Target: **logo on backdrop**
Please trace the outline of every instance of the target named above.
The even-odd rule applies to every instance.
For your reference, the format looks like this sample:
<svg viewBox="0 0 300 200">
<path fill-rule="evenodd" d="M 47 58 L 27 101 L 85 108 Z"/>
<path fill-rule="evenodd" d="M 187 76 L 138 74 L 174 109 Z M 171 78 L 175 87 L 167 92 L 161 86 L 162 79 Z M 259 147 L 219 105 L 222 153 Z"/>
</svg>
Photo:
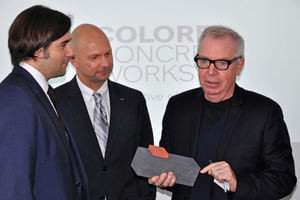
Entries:
<svg viewBox="0 0 300 200">
<path fill-rule="evenodd" d="M 153 27 L 141 26 L 124 26 L 116 28 L 106 26 L 101 28 L 107 35 L 112 45 L 115 64 L 111 79 L 115 81 L 123 80 L 134 83 L 139 82 L 188 82 L 196 78 L 195 67 L 193 59 L 197 52 L 197 45 L 198 39 L 202 31 L 207 26 L 178 26 L 174 27 L 162 25 L 162 26 Z"/>
</svg>

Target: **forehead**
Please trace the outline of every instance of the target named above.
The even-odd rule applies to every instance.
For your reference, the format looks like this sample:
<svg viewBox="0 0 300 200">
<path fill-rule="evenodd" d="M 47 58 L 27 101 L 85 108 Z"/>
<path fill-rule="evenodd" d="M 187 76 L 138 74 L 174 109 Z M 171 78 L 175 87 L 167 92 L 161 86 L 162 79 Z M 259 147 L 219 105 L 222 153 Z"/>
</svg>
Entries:
<svg viewBox="0 0 300 200">
<path fill-rule="evenodd" d="M 105 36 L 101 34 L 99 36 L 99 34 L 97 35 L 88 37 L 87 36 L 83 42 L 82 40 L 82 50 L 85 50 L 82 52 L 85 52 L 87 54 L 97 53 L 98 54 L 106 53 L 111 50 L 111 47 L 109 42 L 106 36 Z"/>
<path fill-rule="evenodd" d="M 71 39 L 71 34 L 69 30 L 65 35 L 58 39 L 53 42 L 53 43 L 57 43 L 57 44 L 69 42 Z"/>
<path fill-rule="evenodd" d="M 198 52 L 200 56 L 205 57 L 212 59 L 223 59 L 221 58 L 231 59 L 235 56 L 237 52 L 236 43 L 234 39 L 230 36 L 229 35 L 225 35 L 225 36 L 215 38 L 217 37 L 208 36 L 204 37 L 202 41 Z"/>
</svg>

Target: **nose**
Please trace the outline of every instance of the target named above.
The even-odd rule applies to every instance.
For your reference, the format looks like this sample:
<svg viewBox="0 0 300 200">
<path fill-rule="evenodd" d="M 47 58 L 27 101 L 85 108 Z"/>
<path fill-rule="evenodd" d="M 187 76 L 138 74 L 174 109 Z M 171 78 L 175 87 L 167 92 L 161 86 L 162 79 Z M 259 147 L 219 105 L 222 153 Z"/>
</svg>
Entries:
<svg viewBox="0 0 300 200">
<path fill-rule="evenodd" d="M 66 56 L 71 57 L 75 56 L 74 55 L 74 51 L 70 44 L 68 42 L 66 46 L 67 49 Z"/>
<path fill-rule="evenodd" d="M 100 58 L 100 63 L 99 63 L 101 67 L 108 67 L 109 66 L 108 57 L 107 59 L 106 55 L 102 55 Z"/>
<path fill-rule="evenodd" d="M 214 63 L 210 63 L 210 65 L 208 69 L 207 68 L 207 73 L 210 75 L 214 75 L 218 73 L 218 69 L 216 68 Z"/>
</svg>

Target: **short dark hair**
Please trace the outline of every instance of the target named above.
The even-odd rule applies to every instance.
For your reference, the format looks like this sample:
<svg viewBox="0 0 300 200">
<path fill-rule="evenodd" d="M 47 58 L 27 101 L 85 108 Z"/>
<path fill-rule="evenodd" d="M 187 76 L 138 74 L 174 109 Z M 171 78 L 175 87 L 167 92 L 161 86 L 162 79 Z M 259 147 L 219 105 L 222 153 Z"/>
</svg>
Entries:
<svg viewBox="0 0 300 200">
<path fill-rule="evenodd" d="M 66 34 L 70 30 L 71 26 L 71 18 L 60 12 L 41 5 L 37 5 L 29 8 L 20 13 L 15 19 L 11 26 L 9 30 L 9 34 L 8 45 L 10 52 L 11 57 L 11 61 L 13 65 L 18 65 L 21 61 L 25 61 L 31 58 L 34 59 L 36 58 L 35 53 L 38 49 L 43 48 L 45 52 L 50 44 L 54 41 L 60 38 Z"/>
</svg>

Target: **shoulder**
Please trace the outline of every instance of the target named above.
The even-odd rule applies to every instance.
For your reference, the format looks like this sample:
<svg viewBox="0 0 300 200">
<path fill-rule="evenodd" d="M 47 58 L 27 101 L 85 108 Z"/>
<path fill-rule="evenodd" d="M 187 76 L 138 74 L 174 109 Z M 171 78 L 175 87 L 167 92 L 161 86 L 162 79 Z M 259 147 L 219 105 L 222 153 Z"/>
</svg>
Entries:
<svg viewBox="0 0 300 200">
<path fill-rule="evenodd" d="M 19 85 L 11 84 L 8 85 L 6 85 L 0 88 L 0 99 L 2 100 L 1 102 L 2 104 L 5 99 L 8 102 L 6 103 L 15 102 L 19 102 L 21 103 L 27 99 L 28 99 L 28 93 L 24 87 L 20 87 Z"/>
<path fill-rule="evenodd" d="M 260 105 L 264 106 L 279 105 L 274 100 L 266 96 L 253 91 L 246 90 L 242 88 L 238 88 L 238 91 L 242 97 L 243 103 L 243 104 L 247 104 Z"/>
<path fill-rule="evenodd" d="M 122 84 L 117 83 L 113 81 L 109 80 L 108 85 L 110 93 L 112 92 L 116 94 L 130 96 L 141 96 L 141 95 L 143 96 L 142 92 L 136 89 L 126 86 Z"/>
<path fill-rule="evenodd" d="M 3 119 L 8 120 L 12 118 L 10 117 L 21 119 L 25 119 L 29 121 L 33 117 L 35 112 L 34 110 L 34 106 L 37 101 L 36 98 L 37 94 L 28 87 L 27 88 L 25 82 L 21 81 L 23 84 L 18 83 L 10 84 L 4 86 L 0 88 L 0 111 L 2 118 Z M 18 123 L 22 123 L 19 120 Z"/>
<path fill-rule="evenodd" d="M 72 80 L 59 86 L 55 88 L 55 92 L 57 97 L 59 101 L 64 100 L 67 98 L 72 98 L 77 96 L 81 96 L 81 92 L 78 85 L 75 76 Z"/>
<path fill-rule="evenodd" d="M 184 103 L 184 102 L 188 103 L 195 100 L 195 99 L 200 98 L 203 93 L 203 91 L 201 87 L 199 87 L 197 88 L 185 91 L 176 95 L 172 96 L 169 101 L 169 102 L 173 102 Z"/>
<path fill-rule="evenodd" d="M 14 98 L 19 96 L 19 98 L 14 99 L 21 102 L 27 98 L 23 99 L 21 98 L 23 97 L 27 97 L 33 92 L 30 86 L 24 77 L 19 75 L 15 73 L 11 73 L 1 82 L 0 87 L 0 96 L 4 98 Z M 40 91 L 36 91 L 36 93 L 38 92 Z M 22 99 L 22 101 L 19 100 Z"/>
<path fill-rule="evenodd" d="M 55 92 L 57 93 L 58 92 L 63 92 L 67 90 L 65 89 L 67 89 L 69 84 L 71 83 L 68 82 L 66 83 L 65 83 L 55 88 Z"/>
<path fill-rule="evenodd" d="M 74 80 L 72 80 L 70 81 L 65 83 L 55 88 L 55 90 L 56 94 L 60 93 L 62 94 L 66 94 L 68 90 L 68 88 L 70 88 L 73 84 L 74 86 Z"/>
<path fill-rule="evenodd" d="M 234 102 L 237 102 L 242 109 L 251 113 L 257 113 L 255 114 L 262 113 L 268 113 L 271 111 L 275 111 L 275 110 L 280 113 L 282 113 L 282 110 L 280 106 L 277 102 L 270 98 L 266 96 L 252 91 L 246 90 L 242 88 L 238 88 L 238 92 L 237 96 L 234 97 Z"/>
</svg>

